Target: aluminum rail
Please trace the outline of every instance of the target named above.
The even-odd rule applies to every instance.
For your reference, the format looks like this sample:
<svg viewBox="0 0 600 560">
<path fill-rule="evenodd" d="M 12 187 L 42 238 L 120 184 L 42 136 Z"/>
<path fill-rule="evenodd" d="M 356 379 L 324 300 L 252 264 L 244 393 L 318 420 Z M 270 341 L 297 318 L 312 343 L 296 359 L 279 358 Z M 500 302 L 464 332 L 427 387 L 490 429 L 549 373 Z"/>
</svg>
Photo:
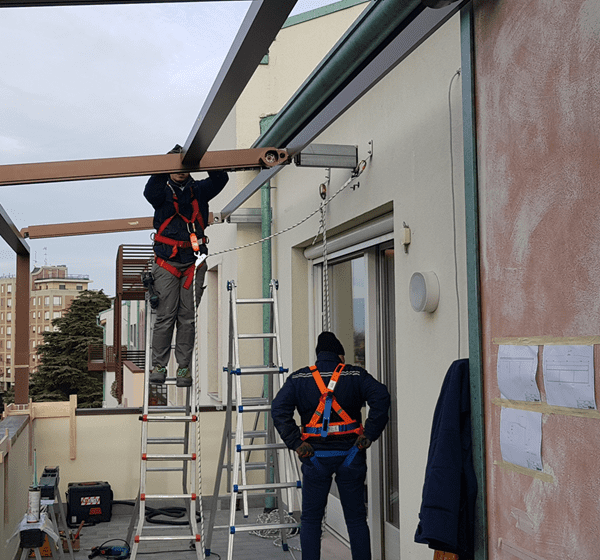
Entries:
<svg viewBox="0 0 600 560">
<path fill-rule="evenodd" d="M 298 0 L 262 0 L 252 2 L 211 89 L 184 145 L 183 160 L 184 165 L 196 165 L 202 158 L 258 66 Z"/>
<path fill-rule="evenodd" d="M 440 9 L 426 9 L 422 11 L 406 25 L 400 34 L 390 43 L 345 87 L 308 122 L 297 135 L 291 138 L 285 148 L 291 158 L 309 144 L 372 88 L 440 27 L 471 1 L 464 0 Z M 221 212 L 222 219 L 225 219 L 247 200 L 265 183 L 282 170 L 281 165 L 263 170 L 224 207 Z M 269 138 L 277 140 L 285 134 L 285 130 L 278 132 L 275 120 L 272 126 L 275 130 Z M 306 109 L 304 101 L 300 97 L 297 102 Z"/>
<path fill-rule="evenodd" d="M 0 165 L 0 186 L 40 183 L 73 181 L 108 178 L 140 176 L 181 171 L 187 172 L 217 170 L 221 169 L 230 171 L 263 168 L 289 162 L 287 151 L 274 148 L 249 148 L 251 149 L 217 151 L 207 152 L 197 165 L 187 166 L 182 164 L 181 154 L 171 154 L 151 156 L 141 156 L 40 163 Z"/>
</svg>

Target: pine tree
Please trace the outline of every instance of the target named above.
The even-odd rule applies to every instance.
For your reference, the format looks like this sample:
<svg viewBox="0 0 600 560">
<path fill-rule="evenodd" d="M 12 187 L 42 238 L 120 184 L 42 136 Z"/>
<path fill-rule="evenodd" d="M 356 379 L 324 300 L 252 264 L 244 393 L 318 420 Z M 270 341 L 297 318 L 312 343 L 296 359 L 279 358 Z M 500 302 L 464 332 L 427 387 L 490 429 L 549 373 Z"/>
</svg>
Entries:
<svg viewBox="0 0 600 560">
<path fill-rule="evenodd" d="M 41 359 L 38 369 L 31 377 L 30 390 L 31 398 L 36 402 L 68 400 L 70 394 L 77 394 L 79 408 L 94 408 L 102 406 L 103 389 L 102 384 L 102 372 L 90 372 L 87 368 L 88 345 L 93 344 L 103 344 L 103 330 L 97 323 L 97 316 L 99 312 L 111 307 L 110 299 L 101 290 L 97 292 L 85 290 L 74 300 L 65 315 L 52 321 L 52 325 L 59 329 L 44 333 L 44 344 L 38 347 L 37 352 Z"/>
</svg>

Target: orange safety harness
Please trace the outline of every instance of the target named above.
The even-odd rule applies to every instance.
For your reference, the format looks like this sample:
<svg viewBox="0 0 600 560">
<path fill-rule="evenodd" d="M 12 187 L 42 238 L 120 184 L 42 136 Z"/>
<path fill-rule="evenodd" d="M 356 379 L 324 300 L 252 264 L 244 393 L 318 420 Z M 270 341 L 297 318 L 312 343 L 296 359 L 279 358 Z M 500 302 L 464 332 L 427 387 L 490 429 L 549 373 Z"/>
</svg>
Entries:
<svg viewBox="0 0 600 560">
<path fill-rule="evenodd" d="M 179 212 L 178 198 L 172 186 L 167 183 L 172 192 L 175 213 L 165 220 L 158 229 L 154 237 L 154 241 L 169 245 L 173 248 L 169 258 L 172 259 L 181 248 L 192 248 L 196 253 L 200 250 L 199 241 L 196 231 L 196 223 L 200 226 L 201 234 L 200 241 L 204 244 L 208 243 L 208 239 L 204 234 L 205 225 L 202 215 L 200 211 L 198 202 L 194 195 L 193 189 L 191 189 L 191 202 L 193 210 L 192 216 L 189 219 Z M 177 240 L 161 235 L 169 224 L 178 215 L 187 225 L 188 231 L 190 235 L 190 241 Z M 186 280 L 184 284 L 184 289 L 189 289 L 192 283 L 195 269 L 195 264 L 193 264 L 182 272 L 173 266 L 166 260 L 156 256 L 155 260 L 158 265 L 178 278 L 185 276 Z"/>
<path fill-rule="evenodd" d="M 362 424 L 352 419 L 342 408 L 337 401 L 333 393 L 341 373 L 344 368 L 344 364 L 339 364 L 334 371 L 327 387 L 326 387 L 316 366 L 311 366 L 310 370 L 317 385 L 321 393 L 319 404 L 310 421 L 307 425 L 302 427 L 302 432 L 301 439 L 305 440 L 310 437 L 326 437 L 329 435 L 344 435 L 354 433 L 360 435 L 364 432 Z M 331 409 L 343 420 L 340 422 L 330 423 Z"/>
</svg>

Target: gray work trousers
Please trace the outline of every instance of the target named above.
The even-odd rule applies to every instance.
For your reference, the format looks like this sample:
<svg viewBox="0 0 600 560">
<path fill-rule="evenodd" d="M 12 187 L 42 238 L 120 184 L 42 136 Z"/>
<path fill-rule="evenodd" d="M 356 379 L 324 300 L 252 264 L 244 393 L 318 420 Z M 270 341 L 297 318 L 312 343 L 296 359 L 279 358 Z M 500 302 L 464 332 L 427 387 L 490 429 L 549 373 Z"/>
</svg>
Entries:
<svg viewBox="0 0 600 560">
<path fill-rule="evenodd" d="M 178 278 L 155 263 L 152 268 L 155 289 L 159 297 L 159 302 L 156 312 L 152 342 L 152 366 L 167 366 L 170 356 L 173 331 L 176 326 L 175 356 L 179 367 L 189 367 L 192 360 L 195 333 L 194 328 L 194 314 L 202 296 L 204 280 L 207 268 L 205 263 L 196 269 L 195 284 L 196 288 L 196 306 L 193 305 L 193 285 L 188 289 L 184 289 L 185 276 Z M 186 270 L 190 265 L 170 261 L 169 264 L 182 271 Z"/>
</svg>

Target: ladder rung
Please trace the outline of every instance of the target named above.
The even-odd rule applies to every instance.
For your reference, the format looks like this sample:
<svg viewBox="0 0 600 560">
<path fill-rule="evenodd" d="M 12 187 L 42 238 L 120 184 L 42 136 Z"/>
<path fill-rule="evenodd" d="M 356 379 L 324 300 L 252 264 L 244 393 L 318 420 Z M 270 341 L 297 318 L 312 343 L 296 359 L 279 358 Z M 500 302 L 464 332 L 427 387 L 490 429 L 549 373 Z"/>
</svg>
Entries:
<svg viewBox="0 0 600 560">
<path fill-rule="evenodd" d="M 270 404 L 265 404 L 263 405 L 243 405 L 240 407 L 238 407 L 238 412 L 251 412 L 268 411 L 272 408 Z"/>
<path fill-rule="evenodd" d="M 248 463 L 248 462 L 245 464 L 247 472 L 249 470 L 261 470 L 265 469 L 267 465 L 266 462 L 256 462 Z M 229 470 L 233 470 L 233 465 L 222 464 L 222 468 L 225 469 L 229 468 Z"/>
<path fill-rule="evenodd" d="M 146 454 L 146 460 L 151 461 L 187 461 L 192 460 L 192 454 Z"/>
<path fill-rule="evenodd" d="M 289 488 L 301 488 L 300 480 L 296 482 L 268 483 L 261 484 L 241 485 L 234 485 L 234 492 L 238 493 L 243 491 L 260 490 L 282 489 Z"/>
<path fill-rule="evenodd" d="M 193 495 L 189 494 L 183 494 L 161 495 L 155 495 L 145 494 L 145 499 L 147 500 L 151 500 L 158 499 L 156 500 L 169 499 L 187 499 L 191 500 Z"/>
<path fill-rule="evenodd" d="M 191 422 L 196 420 L 196 416 L 148 416 L 146 421 L 153 422 Z"/>
<path fill-rule="evenodd" d="M 264 530 L 296 528 L 300 528 L 300 523 L 284 523 L 280 524 L 267 524 L 249 525 L 233 526 L 233 532 L 240 532 L 257 531 Z"/>
<path fill-rule="evenodd" d="M 279 367 L 263 366 L 248 366 L 244 367 L 241 367 L 237 369 L 231 372 L 238 375 L 247 375 L 270 374 L 276 374 L 283 373 Z"/>
<path fill-rule="evenodd" d="M 269 400 L 267 398 L 261 397 L 242 397 L 241 403 L 242 405 L 261 404 L 270 404 Z M 237 405 L 237 401 L 233 401 L 236 403 Z"/>
<path fill-rule="evenodd" d="M 254 444 L 250 445 L 240 444 L 236 445 L 236 451 L 240 452 L 247 451 L 255 451 L 275 449 L 287 449 L 287 446 L 283 443 L 266 443 L 264 444 Z"/>
<path fill-rule="evenodd" d="M 172 406 L 173 407 L 165 406 L 153 406 L 148 408 L 148 413 L 156 413 L 161 412 L 172 413 L 183 412 L 183 413 L 187 412 L 186 407 L 180 406 L 182 407 L 178 407 Z"/>
<path fill-rule="evenodd" d="M 146 471 L 149 472 L 177 472 L 175 471 L 183 472 L 184 469 L 181 467 L 155 467 L 153 468 L 147 468 Z"/>
<path fill-rule="evenodd" d="M 185 540 L 190 541 L 188 540 L 196 541 L 196 535 L 174 535 L 172 536 L 135 536 L 140 541 L 166 541 L 181 540 Z"/>
<path fill-rule="evenodd" d="M 185 438 L 154 437 L 152 438 L 147 438 L 147 443 L 150 444 L 185 444 Z"/>
<path fill-rule="evenodd" d="M 238 339 L 259 339 L 272 338 L 276 338 L 276 334 L 272 333 L 260 333 L 252 334 L 249 333 L 245 334 L 238 334 Z"/>
<path fill-rule="evenodd" d="M 258 304 L 258 303 L 262 304 L 273 303 L 273 298 L 242 298 L 236 300 L 237 305 L 238 304 Z"/>
<path fill-rule="evenodd" d="M 263 438 L 267 436 L 267 432 L 264 430 L 260 431 L 247 431 L 243 432 L 243 436 L 245 439 L 248 438 Z M 233 439 L 237 436 L 236 435 L 233 431 L 231 434 L 231 438 Z"/>
</svg>

